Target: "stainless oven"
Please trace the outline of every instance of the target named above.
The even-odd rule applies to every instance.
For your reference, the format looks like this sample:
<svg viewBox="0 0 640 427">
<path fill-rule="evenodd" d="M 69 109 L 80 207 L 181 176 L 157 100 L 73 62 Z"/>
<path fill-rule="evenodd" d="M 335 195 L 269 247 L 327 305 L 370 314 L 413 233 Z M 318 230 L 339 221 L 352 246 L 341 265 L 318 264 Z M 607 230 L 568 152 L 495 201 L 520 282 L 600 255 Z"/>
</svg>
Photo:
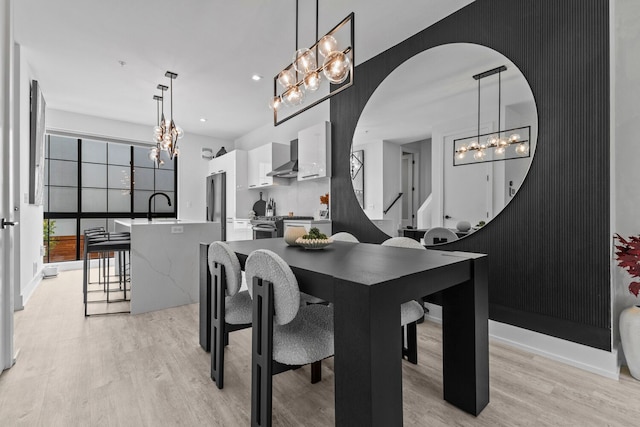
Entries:
<svg viewBox="0 0 640 427">
<path fill-rule="evenodd" d="M 271 238 L 278 237 L 278 230 L 274 220 L 269 223 L 262 222 L 258 223 L 252 225 L 253 235 L 253 240 L 258 239 Z"/>
<path fill-rule="evenodd" d="M 314 218 L 310 216 L 258 216 L 253 219 L 250 222 L 252 226 L 253 235 L 253 239 L 257 239 L 281 237 L 284 237 L 284 220 L 309 220 Z"/>
</svg>

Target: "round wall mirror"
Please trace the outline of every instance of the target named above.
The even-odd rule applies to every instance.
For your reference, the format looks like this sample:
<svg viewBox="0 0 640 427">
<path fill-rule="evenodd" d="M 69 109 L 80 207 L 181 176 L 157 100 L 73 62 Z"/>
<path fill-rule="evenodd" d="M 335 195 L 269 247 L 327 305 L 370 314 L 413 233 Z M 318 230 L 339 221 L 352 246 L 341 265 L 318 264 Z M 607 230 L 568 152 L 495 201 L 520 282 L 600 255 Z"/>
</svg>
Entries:
<svg viewBox="0 0 640 427">
<path fill-rule="evenodd" d="M 367 103 L 358 122 L 352 143 L 350 165 L 353 188 L 358 202 L 369 219 L 381 230 L 391 236 L 406 235 L 429 245 L 448 242 L 475 233 L 499 214 L 516 195 L 526 176 L 535 151 L 538 130 L 537 111 L 532 91 L 519 69 L 502 54 L 481 45 L 456 43 L 436 47 L 420 53 L 401 64 L 380 84 Z"/>
</svg>

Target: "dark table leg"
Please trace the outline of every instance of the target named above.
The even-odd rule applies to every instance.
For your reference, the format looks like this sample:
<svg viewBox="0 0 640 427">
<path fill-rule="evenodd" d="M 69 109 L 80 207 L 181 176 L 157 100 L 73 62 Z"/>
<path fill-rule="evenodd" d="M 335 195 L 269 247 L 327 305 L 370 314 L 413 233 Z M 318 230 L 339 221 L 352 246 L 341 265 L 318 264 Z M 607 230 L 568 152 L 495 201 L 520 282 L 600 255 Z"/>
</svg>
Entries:
<svg viewBox="0 0 640 427">
<path fill-rule="evenodd" d="M 449 288 L 442 292 L 443 300 L 443 369 L 444 397 L 446 401 L 471 414 L 478 415 L 489 402 L 489 362 L 488 339 L 488 298 L 487 265 L 486 256 L 472 261 L 471 280 Z"/>
<path fill-rule="evenodd" d="M 389 304 L 389 297 L 382 292 L 376 292 L 370 287 L 344 281 L 336 280 L 335 287 L 334 322 L 335 344 L 335 412 L 337 426 L 401 426 L 403 417 L 402 408 L 402 343 L 400 330 L 400 305 Z"/>
</svg>

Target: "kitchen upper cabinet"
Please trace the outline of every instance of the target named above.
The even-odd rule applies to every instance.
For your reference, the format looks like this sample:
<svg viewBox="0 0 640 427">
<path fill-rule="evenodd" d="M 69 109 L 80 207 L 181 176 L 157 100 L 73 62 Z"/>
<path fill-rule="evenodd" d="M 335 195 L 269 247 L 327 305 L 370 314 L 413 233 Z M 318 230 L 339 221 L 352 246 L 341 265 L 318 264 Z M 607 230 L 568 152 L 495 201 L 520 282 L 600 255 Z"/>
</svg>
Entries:
<svg viewBox="0 0 640 427">
<path fill-rule="evenodd" d="M 247 158 L 247 168 L 248 166 L 247 180 L 248 188 L 250 189 L 280 185 L 289 185 L 289 179 L 271 177 L 266 175 L 277 167 L 289 161 L 290 153 L 289 146 L 283 144 L 273 143 L 269 143 L 249 151 Z"/>
<path fill-rule="evenodd" d="M 247 151 L 241 150 L 234 150 L 214 159 L 209 160 L 209 174 L 226 172 L 226 214 L 227 218 L 246 218 L 247 214 L 250 209 L 250 198 L 247 189 L 247 159 L 248 155 Z"/>
<path fill-rule="evenodd" d="M 324 122 L 300 131 L 298 134 L 298 169 L 297 180 L 302 181 L 327 177 L 331 177 L 331 126 L 330 122 Z"/>
</svg>

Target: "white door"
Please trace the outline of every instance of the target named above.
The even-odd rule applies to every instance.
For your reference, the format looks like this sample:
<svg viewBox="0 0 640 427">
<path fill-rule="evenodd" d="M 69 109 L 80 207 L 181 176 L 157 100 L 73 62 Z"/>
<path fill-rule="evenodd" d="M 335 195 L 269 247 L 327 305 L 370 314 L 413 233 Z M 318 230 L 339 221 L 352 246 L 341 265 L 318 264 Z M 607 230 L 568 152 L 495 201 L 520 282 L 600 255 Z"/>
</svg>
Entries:
<svg viewBox="0 0 640 427">
<path fill-rule="evenodd" d="M 444 163 L 443 168 L 444 174 L 443 221 L 444 227 L 455 228 L 458 221 L 468 221 L 473 227 L 480 221 L 486 222 L 490 219 L 492 210 L 492 169 L 490 161 L 476 164 L 453 166 L 453 139 L 468 136 L 464 135 L 453 135 L 445 137 L 444 151 L 443 155 Z"/>
<path fill-rule="evenodd" d="M 402 227 L 411 226 L 415 226 L 415 219 L 414 194 L 415 190 L 414 181 L 414 154 L 410 153 L 403 153 L 401 167 L 402 191 L 403 195 L 402 200 L 402 219 L 401 223 Z"/>
<path fill-rule="evenodd" d="M 11 0 L 0 0 L 0 142 L 0 221 L 9 221 L 11 212 L 10 205 L 11 184 L 10 169 L 11 152 L 10 147 L 10 125 L 11 121 L 10 110 L 11 103 L 10 90 L 10 49 L 12 45 L 11 34 Z M 0 227 L 0 371 L 11 367 L 13 359 L 13 303 L 12 299 L 13 285 L 10 279 L 10 252 L 12 248 L 12 227 Z"/>
</svg>

